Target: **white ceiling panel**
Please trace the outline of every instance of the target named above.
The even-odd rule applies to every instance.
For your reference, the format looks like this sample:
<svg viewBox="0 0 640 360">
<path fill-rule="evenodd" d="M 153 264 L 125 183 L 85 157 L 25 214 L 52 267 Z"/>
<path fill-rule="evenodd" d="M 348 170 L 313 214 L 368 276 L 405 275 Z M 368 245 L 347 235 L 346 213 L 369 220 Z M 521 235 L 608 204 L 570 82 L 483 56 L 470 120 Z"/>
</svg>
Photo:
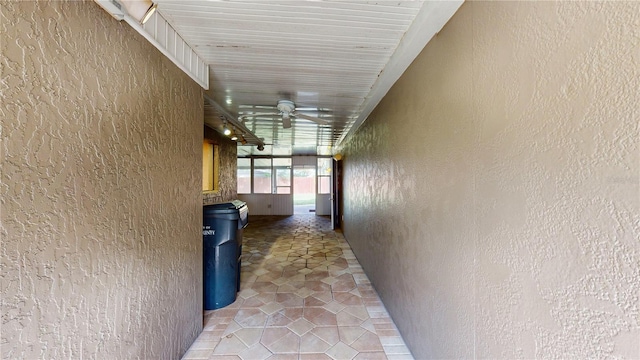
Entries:
<svg viewBox="0 0 640 360">
<path fill-rule="evenodd" d="M 278 112 L 276 106 L 279 100 L 293 100 L 300 114 L 325 119 L 329 125 L 319 125 L 312 121 L 293 117 L 291 129 L 283 129 L 281 116 L 244 117 L 244 125 L 267 144 L 263 153 L 253 147 L 239 146 L 239 155 L 268 155 L 274 151 L 279 154 L 296 152 L 308 154 L 310 148 L 325 153 L 346 137 L 348 132 L 359 125 L 433 35 L 438 32 L 463 1 L 264 1 L 158 0 L 158 10 L 185 40 L 209 64 L 210 88 L 208 94 L 234 118 L 257 112 Z M 206 111 L 205 122 L 214 127 L 221 127 L 221 117 L 214 111 Z M 329 112 L 308 111 L 315 108 L 328 109 Z M 249 106 L 264 105 L 259 111 Z"/>
</svg>

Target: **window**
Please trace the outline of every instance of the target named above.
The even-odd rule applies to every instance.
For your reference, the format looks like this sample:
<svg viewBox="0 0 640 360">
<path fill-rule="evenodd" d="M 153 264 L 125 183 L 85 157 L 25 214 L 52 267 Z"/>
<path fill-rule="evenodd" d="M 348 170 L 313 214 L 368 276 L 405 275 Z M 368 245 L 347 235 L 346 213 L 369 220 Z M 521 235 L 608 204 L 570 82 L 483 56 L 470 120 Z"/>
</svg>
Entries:
<svg viewBox="0 0 640 360">
<path fill-rule="evenodd" d="M 318 194 L 329 194 L 330 192 L 331 175 L 332 159 L 330 158 L 317 158 L 317 166 L 318 188 Z"/>
<path fill-rule="evenodd" d="M 273 168 L 275 172 L 275 189 L 277 194 L 291 194 L 291 166 L 292 162 L 291 158 L 277 158 L 273 160 Z"/>
<path fill-rule="evenodd" d="M 203 177 L 202 175 L 203 183 L 203 191 L 219 191 L 219 184 L 218 180 L 219 168 L 219 155 L 218 146 L 212 143 L 205 139 L 203 142 Z"/>
<path fill-rule="evenodd" d="M 247 158 L 237 158 L 237 194 L 251 194 L 251 159 Z"/>
<path fill-rule="evenodd" d="M 253 192 L 260 194 L 268 194 L 272 193 L 272 168 L 271 159 L 254 159 L 253 176 Z"/>
<path fill-rule="evenodd" d="M 249 194 L 253 193 L 260 194 L 291 194 L 292 190 L 291 170 L 292 162 L 292 158 L 258 158 L 254 159 L 250 158 L 237 158 L 237 192 L 240 194 Z"/>
</svg>

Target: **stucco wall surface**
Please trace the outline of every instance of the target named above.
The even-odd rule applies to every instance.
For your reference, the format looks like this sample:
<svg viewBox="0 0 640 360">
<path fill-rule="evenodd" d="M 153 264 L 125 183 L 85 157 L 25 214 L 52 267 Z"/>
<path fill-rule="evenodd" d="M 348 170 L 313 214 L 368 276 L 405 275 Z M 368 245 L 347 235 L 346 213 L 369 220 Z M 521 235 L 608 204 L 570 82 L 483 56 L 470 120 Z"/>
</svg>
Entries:
<svg viewBox="0 0 640 360">
<path fill-rule="evenodd" d="M 471 2 L 464 5 L 407 70 L 344 149 L 344 233 L 417 359 L 438 358 L 545 358 L 568 359 L 609 358 L 640 359 L 640 31 L 640 2 Z"/>
<path fill-rule="evenodd" d="M 231 201 L 237 199 L 237 143 L 233 141 L 207 126 L 204 126 L 204 137 L 214 144 L 218 145 L 219 157 L 219 191 L 203 193 L 203 205 L 207 205 L 217 203 Z"/>
<path fill-rule="evenodd" d="M 201 182 L 203 103 L 202 90 L 127 24 L 117 22 L 93 2 L 65 2 L 3 1 L 0 5 L 0 46 L 2 142 L 1 231 L 2 239 L 0 267 L 2 316 L 0 351 L 5 359 L 175 359 L 185 352 L 202 329 L 202 260 L 201 240 L 202 206 Z"/>
</svg>

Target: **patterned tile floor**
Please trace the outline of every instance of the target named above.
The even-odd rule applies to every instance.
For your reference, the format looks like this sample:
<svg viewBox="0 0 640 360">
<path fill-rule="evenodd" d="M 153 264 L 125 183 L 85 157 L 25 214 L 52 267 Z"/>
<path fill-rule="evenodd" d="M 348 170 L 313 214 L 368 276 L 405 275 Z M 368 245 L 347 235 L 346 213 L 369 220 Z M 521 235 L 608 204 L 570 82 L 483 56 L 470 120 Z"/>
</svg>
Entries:
<svg viewBox="0 0 640 360">
<path fill-rule="evenodd" d="M 251 216 L 249 226 L 244 230 L 241 283 L 241 289 L 235 302 L 227 307 L 213 311 L 204 311 L 204 330 L 184 356 L 183 360 L 200 359 L 286 360 L 357 359 L 413 359 L 398 331 L 341 233 L 333 231 L 327 218 L 313 215 L 296 215 L 291 217 L 275 216 Z"/>
</svg>

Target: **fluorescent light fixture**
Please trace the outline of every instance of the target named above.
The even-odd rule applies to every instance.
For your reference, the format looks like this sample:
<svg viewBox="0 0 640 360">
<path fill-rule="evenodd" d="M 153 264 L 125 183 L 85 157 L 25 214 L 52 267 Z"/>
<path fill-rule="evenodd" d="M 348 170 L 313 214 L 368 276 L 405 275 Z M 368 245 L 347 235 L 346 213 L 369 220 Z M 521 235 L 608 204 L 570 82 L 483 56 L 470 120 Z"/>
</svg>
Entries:
<svg viewBox="0 0 640 360">
<path fill-rule="evenodd" d="M 157 10 L 157 5 L 150 0 L 95 0 L 101 7 L 112 15 L 116 19 L 120 21 L 124 19 L 126 14 L 135 20 L 140 24 L 144 24 L 153 14 Z"/>
<path fill-rule="evenodd" d="M 144 24 L 153 14 L 156 10 L 158 4 L 154 4 L 151 0 L 120 0 L 126 9 L 127 12 L 130 16 L 141 24 Z"/>
<path fill-rule="evenodd" d="M 152 3 L 154 4 L 148 9 L 141 22 L 141 24 L 142 24 L 146 23 L 156 10 L 157 9 L 157 5 L 156 3 Z"/>
<path fill-rule="evenodd" d="M 117 20 L 119 21 L 123 20 L 126 13 L 126 11 L 121 3 L 116 0 L 94 0 L 95 2 L 111 15 Z"/>
</svg>

